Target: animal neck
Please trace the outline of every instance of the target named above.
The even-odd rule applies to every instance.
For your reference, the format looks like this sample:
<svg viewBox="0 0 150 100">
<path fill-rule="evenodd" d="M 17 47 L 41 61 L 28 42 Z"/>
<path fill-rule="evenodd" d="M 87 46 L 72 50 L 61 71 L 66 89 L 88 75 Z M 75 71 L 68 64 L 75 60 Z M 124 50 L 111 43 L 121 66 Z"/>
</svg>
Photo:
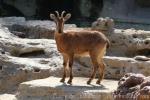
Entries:
<svg viewBox="0 0 150 100">
<path fill-rule="evenodd" d="M 63 31 L 64 27 L 63 26 L 59 26 L 59 24 L 56 28 L 55 32 L 59 34 L 65 33 Z"/>
<path fill-rule="evenodd" d="M 63 33 L 64 32 L 59 33 L 61 32 L 55 31 L 54 36 L 57 41 L 61 36 Z"/>
<path fill-rule="evenodd" d="M 58 34 L 63 34 L 64 33 L 63 30 L 56 30 L 55 33 Z"/>
</svg>

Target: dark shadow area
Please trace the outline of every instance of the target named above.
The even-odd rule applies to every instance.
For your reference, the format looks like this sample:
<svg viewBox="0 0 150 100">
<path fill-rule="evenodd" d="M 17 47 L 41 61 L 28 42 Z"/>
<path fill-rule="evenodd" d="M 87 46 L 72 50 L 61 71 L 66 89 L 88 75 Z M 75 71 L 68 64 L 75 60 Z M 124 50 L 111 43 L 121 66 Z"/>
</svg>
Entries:
<svg viewBox="0 0 150 100">
<path fill-rule="evenodd" d="M 42 57 L 47 58 L 48 57 L 45 53 L 45 51 L 43 50 L 34 50 L 30 51 L 22 52 L 18 49 L 12 49 L 12 51 L 10 52 L 12 56 L 16 57 L 29 58 L 44 58 Z"/>
<path fill-rule="evenodd" d="M 66 83 L 61 84 L 63 85 L 57 86 L 55 87 L 58 88 L 67 88 L 67 90 L 73 90 L 75 92 L 81 91 L 79 92 L 90 90 L 108 90 L 108 88 L 107 88 L 103 85 L 94 85 L 92 84 L 83 86 L 71 85 L 70 85 Z"/>
<path fill-rule="evenodd" d="M 19 10 L 12 6 L 4 3 L 3 0 L 0 0 L 0 17 L 12 16 L 16 16 L 19 17 L 20 16 L 24 16 L 23 13 L 22 14 Z"/>
<path fill-rule="evenodd" d="M 135 0 L 138 5 L 142 7 L 150 7 L 150 0 Z"/>
<path fill-rule="evenodd" d="M 39 0 L 35 1 L 37 2 L 38 9 L 37 10 L 37 17 L 41 19 L 49 19 L 49 15 L 50 13 L 54 13 L 54 11 L 57 11 L 62 12 L 64 10 L 67 12 L 69 12 L 73 14 L 74 7 L 73 9 L 74 5 L 74 0 Z"/>
<path fill-rule="evenodd" d="M 146 57 L 150 56 L 150 49 L 143 49 L 138 51 L 137 50 L 136 55 L 148 56 Z"/>
<path fill-rule="evenodd" d="M 101 10 L 102 12 L 103 4 L 104 4 L 103 0 L 91 0 L 92 6 L 91 10 L 90 13 L 91 11 L 91 16 L 89 17 L 96 19 L 99 17 Z"/>
<path fill-rule="evenodd" d="M 37 50 L 35 51 L 27 52 L 20 54 L 19 53 L 19 57 L 35 57 L 45 55 L 45 54 L 44 50 Z"/>
<path fill-rule="evenodd" d="M 1 70 L 3 70 L 3 66 L 1 64 L 0 69 Z"/>
<path fill-rule="evenodd" d="M 5 1 L 4 0 L 0 0 L 0 15 L 1 17 L 10 16 L 23 16 L 28 20 L 32 19 L 45 20 L 49 20 L 49 14 L 52 13 L 57 10 L 57 11 L 61 12 L 65 10 L 67 12 L 72 14 L 72 15 L 71 19 L 66 22 L 68 23 L 74 23 L 78 25 L 79 26 L 90 26 L 92 22 L 100 16 L 102 9 L 104 5 L 104 1 L 102 0 L 35 0 L 35 2 L 25 1 L 22 0 L 18 1 L 14 1 L 9 0 Z M 24 3 L 24 4 L 21 9 L 19 6 L 19 3 Z M 27 13 L 28 12 L 30 13 Z"/>
<path fill-rule="evenodd" d="M 36 73 L 40 73 L 42 71 L 38 68 L 33 68 L 33 72 Z"/>
</svg>

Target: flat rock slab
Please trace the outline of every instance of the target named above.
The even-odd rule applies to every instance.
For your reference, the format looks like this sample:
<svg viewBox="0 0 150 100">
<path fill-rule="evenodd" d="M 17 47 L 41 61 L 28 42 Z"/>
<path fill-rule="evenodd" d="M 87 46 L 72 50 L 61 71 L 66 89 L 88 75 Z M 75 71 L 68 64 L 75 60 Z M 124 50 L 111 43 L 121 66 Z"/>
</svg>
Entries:
<svg viewBox="0 0 150 100">
<path fill-rule="evenodd" d="M 48 78 L 35 80 L 21 83 L 19 87 L 19 92 L 18 96 L 17 96 L 19 100 L 68 100 L 69 99 L 73 100 L 77 100 L 77 99 L 81 100 L 85 99 L 86 100 L 90 99 L 97 100 L 112 100 L 113 98 L 112 92 L 115 90 L 116 90 L 118 81 L 112 80 L 106 80 L 104 79 L 100 85 L 94 84 L 96 83 L 96 79 L 93 80 L 91 84 L 92 85 L 87 85 L 86 82 L 88 79 L 89 78 L 75 77 L 74 77 L 72 85 L 67 85 L 69 84 L 59 82 L 60 80 L 60 78 L 54 77 L 50 77 Z"/>
<path fill-rule="evenodd" d="M 11 94 L 0 94 L 0 100 L 16 100 L 18 99 L 14 96 L 16 95 Z"/>
</svg>

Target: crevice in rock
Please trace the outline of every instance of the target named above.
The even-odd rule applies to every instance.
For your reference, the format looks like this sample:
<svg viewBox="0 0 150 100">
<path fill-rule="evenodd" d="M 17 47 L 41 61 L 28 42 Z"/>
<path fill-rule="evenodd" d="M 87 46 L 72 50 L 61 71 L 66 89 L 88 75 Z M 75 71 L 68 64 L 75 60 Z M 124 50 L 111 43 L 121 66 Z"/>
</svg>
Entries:
<svg viewBox="0 0 150 100">
<path fill-rule="evenodd" d="M 38 68 L 33 68 L 33 72 L 36 73 L 40 73 L 42 71 Z"/>
<path fill-rule="evenodd" d="M 19 54 L 19 57 L 30 57 L 34 56 L 35 57 L 43 55 L 45 55 L 45 54 L 44 50 L 37 50 L 35 51 L 27 52 Z"/>
<path fill-rule="evenodd" d="M 0 70 L 3 70 L 3 66 L 1 64 L 0 66 Z"/>
<path fill-rule="evenodd" d="M 24 32 L 12 31 L 10 32 L 12 33 L 20 38 L 26 38 L 26 34 Z"/>
<path fill-rule="evenodd" d="M 136 34 L 133 34 L 132 37 L 134 38 L 138 38 Z"/>
<path fill-rule="evenodd" d="M 30 51 L 26 50 L 27 51 L 23 52 L 22 51 L 18 49 L 14 49 L 11 51 L 11 55 L 17 57 L 24 57 L 22 58 L 30 57 L 28 58 L 32 57 L 31 58 L 33 57 L 35 58 L 38 57 L 36 58 L 46 56 L 45 51 L 41 49 L 39 50 L 34 50 Z"/>
<path fill-rule="evenodd" d="M 143 42 L 146 44 L 144 45 L 148 45 L 150 42 L 148 41 Z"/>
<path fill-rule="evenodd" d="M 150 49 L 141 49 L 143 50 L 138 50 L 136 53 L 136 55 L 141 55 L 146 56 L 150 56 Z"/>
</svg>

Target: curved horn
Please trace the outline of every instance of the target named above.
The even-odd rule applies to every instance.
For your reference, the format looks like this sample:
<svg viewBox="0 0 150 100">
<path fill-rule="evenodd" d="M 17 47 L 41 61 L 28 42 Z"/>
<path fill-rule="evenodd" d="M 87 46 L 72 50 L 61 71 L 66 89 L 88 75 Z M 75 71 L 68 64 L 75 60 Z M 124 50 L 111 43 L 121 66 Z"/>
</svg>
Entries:
<svg viewBox="0 0 150 100">
<path fill-rule="evenodd" d="M 65 12 L 64 10 L 61 14 L 61 16 L 62 18 Z"/>
<path fill-rule="evenodd" d="M 55 11 L 57 15 L 58 18 L 59 16 L 59 12 L 57 11 Z"/>
</svg>

